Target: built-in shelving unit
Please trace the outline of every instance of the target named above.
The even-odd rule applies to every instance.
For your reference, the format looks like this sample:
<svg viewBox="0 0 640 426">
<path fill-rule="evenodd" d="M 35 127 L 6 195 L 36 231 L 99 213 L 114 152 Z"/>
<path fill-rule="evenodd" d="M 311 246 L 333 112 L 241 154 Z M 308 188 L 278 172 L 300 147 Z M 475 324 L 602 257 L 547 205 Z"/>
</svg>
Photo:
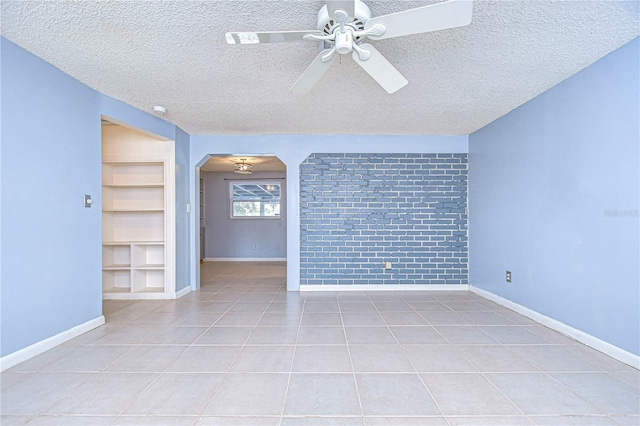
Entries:
<svg viewBox="0 0 640 426">
<path fill-rule="evenodd" d="M 108 299 L 175 298 L 172 262 L 174 236 L 171 232 L 171 212 L 168 193 L 172 183 L 170 162 L 158 154 L 149 156 L 149 161 L 142 161 L 137 154 L 134 161 L 122 147 L 128 147 L 121 139 L 131 139 L 134 132 L 128 129 L 103 129 L 102 195 L 103 239 L 102 247 L 103 257 L 103 298 Z M 143 143 L 148 136 L 141 135 Z M 105 159 L 105 151 L 111 154 Z M 136 147 L 135 141 L 131 146 Z"/>
</svg>

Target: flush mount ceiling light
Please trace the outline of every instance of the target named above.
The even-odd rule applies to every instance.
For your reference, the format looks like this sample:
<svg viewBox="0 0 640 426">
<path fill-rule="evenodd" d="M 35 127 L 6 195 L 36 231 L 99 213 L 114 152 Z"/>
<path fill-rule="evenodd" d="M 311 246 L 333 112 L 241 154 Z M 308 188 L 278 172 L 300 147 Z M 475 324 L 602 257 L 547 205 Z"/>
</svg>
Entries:
<svg viewBox="0 0 640 426">
<path fill-rule="evenodd" d="M 235 173 L 244 174 L 251 174 L 252 165 L 248 163 L 245 162 L 245 159 L 241 159 L 241 163 L 235 163 L 235 167 L 234 171 Z"/>
</svg>

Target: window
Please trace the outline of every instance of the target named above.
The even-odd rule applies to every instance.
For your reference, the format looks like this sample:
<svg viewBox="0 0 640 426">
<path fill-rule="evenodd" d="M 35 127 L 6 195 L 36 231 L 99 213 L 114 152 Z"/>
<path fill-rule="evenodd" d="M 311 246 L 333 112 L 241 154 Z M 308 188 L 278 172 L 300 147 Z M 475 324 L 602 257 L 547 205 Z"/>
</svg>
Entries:
<svg viewBox="0 0 640 426">
<path fill-rule="evenodd" d="M 230 186 L 231 212 L 231 218 L 280 218 L 280 210 L 281 184 L 278 182 L 266 181 L 253 181 L 249 182 L 237 181 L 231 181 Z"/>
</svg>

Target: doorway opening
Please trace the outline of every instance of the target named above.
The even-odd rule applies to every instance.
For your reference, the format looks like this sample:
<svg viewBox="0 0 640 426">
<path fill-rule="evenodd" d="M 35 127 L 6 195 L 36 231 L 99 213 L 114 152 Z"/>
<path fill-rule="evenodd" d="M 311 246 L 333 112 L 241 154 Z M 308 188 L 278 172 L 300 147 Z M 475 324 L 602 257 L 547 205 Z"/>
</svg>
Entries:
<svg viewBox="0 0 640 426">
<path fill-rule="evenodd" d="M 197 170 L 199 205 L 196 230 L 199 246 L 200 289 L 204 292 L 222 293 L 227 292 L 261 293 L 286 292 L 287 224 L 286 165 L 276 155 L 236 154 L 217 154 L 210 156 Z"/>
</svg>

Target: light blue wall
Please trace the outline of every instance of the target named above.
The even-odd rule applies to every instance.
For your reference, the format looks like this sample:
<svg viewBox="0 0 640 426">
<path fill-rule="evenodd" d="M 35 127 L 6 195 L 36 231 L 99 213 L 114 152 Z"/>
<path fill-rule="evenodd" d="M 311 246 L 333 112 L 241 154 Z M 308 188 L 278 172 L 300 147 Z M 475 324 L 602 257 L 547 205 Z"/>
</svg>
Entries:
<svg viewBox="0 0 640 426">
<path fill-rule="evenodd" d="M 584 70 L 470 136 L 469 143 L 470 283 L 513 301 L 635 354 L 640 354 L 639 199 L 639 144 L 640 134 L 639 43 L 637 38 Z M 511 285 L 505 282 L 505 270 L 512 270 L 513 278 Z"/>
<path fill-rule="evenodd" d="M 2 158 L 1 163 L 2 224 L 1 329 L 1 356 L 5 355 L 102 315 L 101 296 L 101 176 L 100 117 L 98 111 L 98 93 L 1 37 Z M 84 208 L 83 194 L 92 194 L 94 202 L 93 208 Z"/>
<path fill-rule="evenodd" d="M 250 179 L 276 179 L 281 185 L 281 217 L 276 219 L 230 219 L 229 185 L 231 180 L 242 180 L 242 175 L 232 173 L 208 172 L 203 172 L 205 199 L 204 203 L 205 229 L 205 258 L 286 258 L 286 180 L 281 180 L 286 173 L 271 172 L 253 173 Z"/>
<path fill-rule="evenodd" d="M 189 135 L 166 121 L 90 89 L 86 86 L 4 38 L 0 36 L 1 66 L 0 99 L 1 109 L 0 206 L 0 287 L 1 357 L 86 322 L 102 316 L 101 262 L 101 115 L 126 124 L 176 141 L 177 290 L 191 283 L 188 250 L 190 244 L 189 217 L 186 211 L 189 176 Z M 92 194 L 94 203 L 89 210 L 83 207 L 83 194 Z"/>
<path fill-rule="evenodd" d="M 191 238 L 189 223 L 189 214 L 187 211 L 187 205 L 189 202 L 189 185 L 190 181 L 189 170 L 189 149 L 190 137 L 187 133 L 176 127 L 175 136 L 175 166 L 176 210 L 175 214 L 176 220 L 176 292 L 191 285 L 190 274 L 191 266 L 190 268 L 189 250 Z M 193 210 L 198 210 L 197 206 Z"/>
<path fill-rule="evenodd" d="M 191 176 L 191 205 L 198 205 L 199 197 L 197 186 L 198 177 L 197 168 L 212 154 L 275 154 L 286 166 L 287 200 L 287 290 L 298 291 L 300 282 L 300 164 L 313 152 L 348 153 L 468 153 L 468 136 L 429 136 L 351 135 L 267 135 L 247 136 L 191 135 L 190 155 L 192 167 Z M 194 259 L 199 259 L 200 242 L 196 237 L 191 244 L 192 288 L 198 288 L 200 276 L 199 263 Z M 197 235 L 198 219 L 194 210 L 191 212 L 191 235 Z"/>
</svg>

